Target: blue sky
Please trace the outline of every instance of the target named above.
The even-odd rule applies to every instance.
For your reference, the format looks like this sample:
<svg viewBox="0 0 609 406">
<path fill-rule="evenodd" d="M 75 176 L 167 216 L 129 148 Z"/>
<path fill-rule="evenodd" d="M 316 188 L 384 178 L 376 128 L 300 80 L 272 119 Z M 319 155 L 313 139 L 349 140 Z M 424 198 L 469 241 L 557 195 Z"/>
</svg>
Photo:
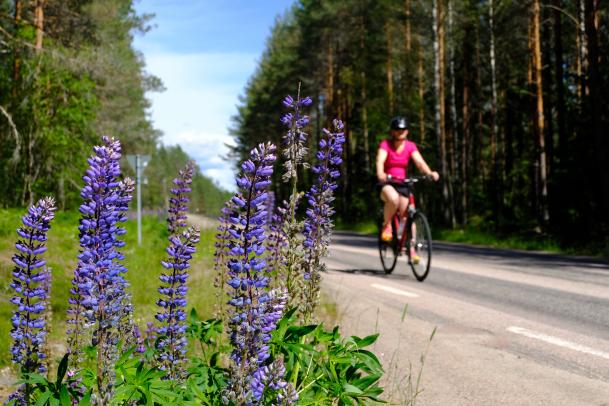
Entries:
<svg viewBox="0 0 609 406">
<path fill-rule="evenodd" d="M 163 132 L 162 142 L 166 145 L 180 144 L 189 155 L 196 160 L 205 175 L 209 176 L 226 189 L 234 191 L 232 164 L 220 158 L 226 153 L 225 143 L 233 144 L 228 132 L 230 117 L 236 113 L 236 106 L 249 77 L 253 74 L 276 16 L 289 8 L 293 0 L 141 0 L 135 4 L 137 14 L 154 13 L 155 17 L 152 22 L 155 27 L 146 34 L 135 37 L 135 46 L 145 57 L 147 71 L 161 78 L 167 90 L 161 93 L 152 93 L 148 95 L 152 103 L 151 116 L 155 127 Z"/>
</svg>

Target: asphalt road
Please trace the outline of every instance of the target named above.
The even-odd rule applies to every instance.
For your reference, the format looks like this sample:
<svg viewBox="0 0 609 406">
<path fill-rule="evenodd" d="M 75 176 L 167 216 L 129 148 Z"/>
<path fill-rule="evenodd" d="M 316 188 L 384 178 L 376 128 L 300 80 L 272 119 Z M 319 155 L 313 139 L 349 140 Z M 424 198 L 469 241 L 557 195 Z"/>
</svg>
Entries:
<svg viewBox="0 0 609 406">
<path fill-rule="evenodd" d="M 338 232 L 334 235 L 323 281 L 324 289 L 338 304 L 344 333 L 362 336 L 379 331 L 381 335 L 375 349 L 387 371 L 385 381 L 388 395 L 399 404 L 411 401 L 417 391 L 416 404 L 424 405 L 609 405 L 609 261 L 442 243 L 435 243 L 430 275 L 423 284 L 416 281 L 403 257 L 399 259 L 397 267 L 391 275 L 385 275 L 380 265 L 375 237 Z M 420 371 L 422 376 L 417 389 L 416 382 Z M 435 328 L 436 332 L 431 342 L 429 337 Z"/>
</svg>

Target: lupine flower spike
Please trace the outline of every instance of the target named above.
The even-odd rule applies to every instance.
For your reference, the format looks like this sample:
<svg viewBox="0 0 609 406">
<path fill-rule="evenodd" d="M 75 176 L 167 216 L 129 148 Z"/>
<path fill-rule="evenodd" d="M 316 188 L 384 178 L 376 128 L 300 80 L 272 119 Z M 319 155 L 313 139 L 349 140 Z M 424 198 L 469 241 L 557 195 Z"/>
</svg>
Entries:
<svg viewBox="0 0 609 406">
<path fill-rule="evenodd" d="M 167 221 L 170 234 L 175 234 L 180 232 L 180 230 L 186 227 L 186 221 L 189 201 L 188 194 L 191 192 L 190 183 L 191 185 L 195 167 L 194 161 L 189 161 L 185 167 L 185 168 L 179 171 L 178 177 L 173 180 L 173 187 L 171 190 L 171 196 L 169 200 L 168 218 Z"/>
<path fill-rule="evenodd" d="M 155 318 L 162 324 L 156 331 L 160 337 L 158 345 L 159 349 L 158 362 L 161 369 L 167 371 L 166 379 L 177 380 L 183 378 L 186 347 L 187 342 L 185 337 L 186 325 L 186 314 L 184 310 L 186 303 L 188 269 L 197 244 L 200 238 L 200 231 L 195 227 L 190 227 L 178 235 L 170 235 L 170 244 L 167 250 L 169 257 L 166 261 L 161 262 L 166 271 L 160 277 L 162 284 L 158 290 L 162 297 L 156 302 L 160 309 Z"/>
<path fill-rule="evenodd" d="M 263 373 L 270 357 L 268 343 L 278 320 L 281 316 L 285 299 L 278 303 L 268 291 L 268 283 L 267 264 L 264 258 L 265 225 L 268 216 L 266 205 L 268 201 L 268 189 L 275 159 L 275 146 L 271 144 L 261 144 L 250 152 L 250 159 L 242 163 L 242 173 L 237 179 L 238 192 L 232 199 L 236 210 L 230 218 L 231 224 L 229 230 L 231 236 L 230 247 L 231 257 L 228 263 L 229 285 L 232 289 L 230 304 L 233 308 L 230 315 L 230 336 L 233 347 L 230 369 L 230 382 L 227 394 L 228 400 L 240 405 L 268 403 L 275 404 L 273 399 L 265 398 L 264 388 L 272 383 L 265 382 Z M 281 386 L 282 377 L 277 376 L 274 382 Z"/>
<path fill-rule="evenodd" d="M 92 344 L 97 346 L 97 386 L 100 393 L 95 395 L 98 402 L 104 402 L 111 395 L 114 372 L 114 361 L 118 355 L 117 350 L 118 339 L 114 333 L 125 314 L 125 308 L 130 309 L 130 304 L 126 304 L 124 300 L 127 283 L 123 275 L 127 270 L 120 262 L 125 258 L 119 250 L 125 243 L 118 238 L 125 234 L 125 229 L 119 225 L 127 219 L 125 213 L 132 196 L 134 184 L 129 178 L 119 182 L 121 149 L 119 141 L 103 136 L 103 145 L 94 147 L 94 153 L 88 160 L 90 166 L 83 178 L 85 183 L 80 196 L 85 200 L 79 209 L 82 215 L 79 226 L 80 248 L 79 259 L 72 283 L 70 306 L 68 312 L 69 334 L 69 349 L 71 353 L 79 354 L 83 339 L 84 330 L 89 327 L 93 327 Z"/>
<path fill-rule="evenodd" d="M 46 332 L 45 314 L 48 304 L 50 281 L 50 272 L 46 267 L 46 261 L 42 256 L 46 249 L 47 234 L 56 209 L 54 199 L 45 197 L 29 208 L 27 214 L 22 217 L 22 225 L 17 231 L 19 238 L 15 246 L 17 252 L 12 258 L 15 265 L 13 272 L 13 280 L 10 285 L 16 293 L 10 300 L 16 307 L 11 320 L 13 326 L 10 334 L 14 341 L 11 346 L 12 361 L 21 366 L 22 373 L 42 373 L 46 372 L 45 361 L 46 355 L 43 349 L 45 344 Z M 29 393 L 26 387 L 22 387 L 12 398 L 19 399 L 28 402 Z"/>
<path fill-rule="evenodd" d="M 285 283 L 288 291 L 290 308 L 301 302 L 302 290 L 301 268 L 302 262 L 302 241 L 299 235 L 302 225 L 296 218 L 296 212 L 298 204 L 303 194 L 297 191 L 298 166 L 308 167 L 308 164 L 304 162 L 307 152 L 305 145 L 307 140 L 304 128 L 309 122 L 309 116 L 302 114 L 302 108 L 311 105 L 312 101 L 310 97 L 300 98 L 300 84 L 296 101 L 289 95 L 284 98 L 283 105 L 292 110 L 282 117 L 281 122 L 289 129 L 283 138 L 284 144 L 283 154 L 285 159 L 283 178 L 284 182 L 291 181 L 292 191 L 290 196 L 288 208 L 283 228 L 287 239 L 286 256 L 286 274 Z"/>
<path fill-rule="evenodd" d="M 221 215 L 218 219 L 219 223 L 217 229 L 215 241 L 214 262 L 214 271 L 215 275 L 214 282 L 214 286 L 216 289 L 216 297 L 215 316 L 220 319 L 224 319 L 226 310 L 226 270 L 230 254 L 229 243 L 231 236 L 229 232 L 230 227 L 230 223 L 229 219 L 232 214 L 234 217 L 234 203 L 229 200 L 221 210 Z"/>
<path fill-rule="evenodd" d="M 183 367 L 187 344 L 185 335 L 186 325 L 185 321 L 186 317 L 184 310 L 186 303 L 188 269 L 197 244 L 200 238 L 200 233 L 197 228 L 191 227 L 181 232 L 186 226 L 186 213 L 188 209 L 188 195 L 191 190 L 189 186 L 192 182 L 192 177 L 194 173 L 194 164 L 191 160 L 174 181 L 175 188 L 171 190 L 172 196 L 169 209 L 168 228 L 170 233 L 169 240 L 170 244 L 167 250 L 169 257 L 166 261 L 161 262 L 166 271 L 160 276 L 161 285 L 158 291 L 163 296 L 156 302 L 160 308 L 155 317 L 161 324 L 157 332 L 160 337 L 159 344 L 158 360 L 159 367 L 167 372 L 166 379 L 179 380 L 185 375 Z"/>
<path fill-rule="evenodd" d="M 322 257 L 326 256 L 331 231 L 333 225 L 331 217 L 334 212 L 332 205 L 334 198 L 334 191 L 337 187 L 336 179 L 340 176 L 339 167 L 342 162 L 342 146 L 344 142 L 343 123 L 339 120 L 333 120 L 334 132 L 323 129 L 323 135 L 319 143 L 319 149 L 317 153 L 317 163 L 311 169 L 317 176 L 312 187 L 306 195 L 308 203 L 303 233 L 305 237 L 304 245 L 305 249 L 305 300 L 301 310 L 306 321 L 310 318 L 317 304 L 320 284 L 320 272 L 323 268 Z"/>
<path fill-rule="evenodd" d="M 310 120 L 309 116 L 303 114 L 301 110 L 303 106 L 309 106 L 312 102 L 311 97 L 300 98 L 300 86 L 296 101 L 289 95 L 284 98 L 282 102 L 285 107 L 292 110 L 281 117 L 281 121 L 288 129 L 283 138 L 284 145 L 283 154 L 286 160 L 284 163 L 285 172 L 283 174 L 283 180 L 286 182 L 297 177 L 297 168 L 300 164 L 307 166 L 303 161 L 307 153 L 307 149 L 305 146 L 307 134 L 304 131 Z"/>
</svg>

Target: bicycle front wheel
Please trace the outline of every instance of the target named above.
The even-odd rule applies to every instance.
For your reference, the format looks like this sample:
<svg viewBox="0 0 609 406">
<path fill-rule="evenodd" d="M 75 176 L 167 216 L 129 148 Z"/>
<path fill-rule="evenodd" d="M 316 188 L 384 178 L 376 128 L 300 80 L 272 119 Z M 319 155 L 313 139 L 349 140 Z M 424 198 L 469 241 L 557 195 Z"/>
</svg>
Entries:
<svg viewBox="0 0 609 406">
<path fill-rule="evenodd" d="M 398 249 L 397 236 L 396 232 L 395 227 L 392 226 L 392 233 L 393 237 L 391 241 L 384 241 L 381 237 L 383 226 L 382 216 L 378 224 L 378 244 L 379 254 L 382 266 L 386 274 L 390 274 L 394 269 L 396 265 L 398 256 Z"/>
<path fill-rule="evenodd" d="M 409 247 L 409 264 L 417 280 L 421 282 L 425 280 L 430 270 L 432 251 L 432 241 L 430 228 L 427 220 L 424 214 L 418 211 L 414 214 L 411 225 Z"/>
</svg>

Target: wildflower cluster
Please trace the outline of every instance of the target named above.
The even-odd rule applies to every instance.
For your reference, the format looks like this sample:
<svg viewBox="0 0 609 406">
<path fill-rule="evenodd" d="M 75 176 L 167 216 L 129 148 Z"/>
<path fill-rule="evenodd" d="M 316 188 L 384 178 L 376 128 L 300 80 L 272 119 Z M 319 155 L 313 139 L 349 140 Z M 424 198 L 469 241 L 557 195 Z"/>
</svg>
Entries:
<svg viewBox="0 0 609 406">
<path fill-rule="evenodd" d="M 46 249 L 47 234 L 56 209 L 54 200 L 50 198 L 43 198 L 28 209 L 28 213 L 22 217 L 22 226 L 16 231 L 20 237 L 15 246 L 18 252 L 12 258 L 15 265 L 13 272 L 13 280 L 10 285 L 15 290 L 15 295 L 10 300 L 16 307 L 11 320 L 13 327 L 10 334 L 14 341 L 11 347 L 12 361 L 21 365 L 23 372 L 45 372 L 44 362 L 46 355 L 43 350 L 46 335 L 44 314 L 48 304 L 50 280 L 50 271 L 45 267 L 46 261 L 42 256 Z"/>
<path fill-rule="evenodd" d="M 83 178 L 85 185 L 80 193 L 84 201 L 80 206 L 81 218 L 79 227 L 80 247 L 79 259 L 72 283 L 68 323 L 70 327 L 68 331 L 70 351 L 77 354 L 82 343 L 84 330 L 89 327 L 95 327 L 92 336 L 92 344 L 98 346 L 98 388 L 102 398 L 110 395 L 114 371 L 112 365 L 117 356 L 118 336 L 112 332 L 119 326 L 125 314 L 125 308 L 130 309 L 130 305 L 124 302 L 127 283 L 123 275 L 127 270 L 120 262 L 125 258 L 119 250 L 125 243 L 118 238 L 125 234 L 125 228 L 118 226 L 127 219 L 125 214 L 133 193 L 134 183 L 129 178 L 119 182 L 121 149 L 119 141 L 103 136 L 104 145 L 94 147 L 94 154 L 88 160 L 90 166 Z"/>
<path fill-rule="evenodd" d="M 306 280 L 304 308 L 305 319 L 311 316 L 317 304 L 320 281 L 320 272 L 323 268 L 321 258 L 327 255 L 330 234 L 332 229 L 332 221 L 331 216 L 335 213 L 332 204 L 334 197 L 334 191 L 338 186 L 335 180 L 341 175 L 337 167 L 342 163 L 342 146 L 344 142 L 343 123 L 339 120 L 333 120 L 334 132 L 323 129 L 323 136 L 319 143 L 319 149 L 317 153 L 317 163 L 311 169 L 317 176 L 312 187 L 306 195 L 309 206 L 306 211 L 306 216 L 303 233 L 305 237 L 303 245 L 305 252 L 304 279 Z"/>
<path fill-rule="evenodd" d="M 266 238 L 264 227 L 268 216 L 266 205 L 268 198 L 268 189 L 275 159 L 275 146 L 271 144 L 261 144 L 250 152 L 250 159 L 242 164 L 242 175 L 236 179 L 239 190 L 232 200 L 235 205 L 235 212 L 229 217 L 231 240 L 229 244 L 231 257 L 228 263 L 229 275 L 228 285 L 232 288 L 230 304 L 234 309 L 230 312 L 230 336 L 233 347 L 229 389 L 227 393 L 228 399 L 237 404 L 259 403 L 264 395 L 262 388 L 267 385 L 260 380 L 260 373 L 270 356 L 268 344 L 277 321 L 281 316 L 283 306 L 275 302 L 268 291 L 269 280 L 266 260 L 262 257 L 265 251 L 264 242 Z"/>
<path fill-rule="evenodd" d="M 187 322 L 186 308 L 187 281 L 195 248 L 201 238 L 199 230 L 186 224 L 190 187 L 196 166 L 190 161 L 173 182 L 168 215 L 168 245 L 162 267 L 155 322 L 141 330 L 134 322 L 129 286 L 124 276 L 122 227 L 135 184 L 129 179 L 120 180 L 121 143 L 105 136 L 102 145 L 96 146 L 83 179 L 78 261 L 71 286 L 68 315 L 68 349 L 52 382 L 45 377 L 24 377 L 24 384 L 8 399 L 10 404 L 50 403 L 91 404 L 178 404 L 291 405 L 299 400 L 308 404 L 335 404 L 339 399 L 358 404 L 365 399 L 376 400 L 381 369 L 375 358 L 359 353 L 360 343 L 374 342 L 374 337 L 361 340 L 354 336 L 357 350 L 346 348 L 336 328 L 330 333 L 319 326 L 290 327 L 301 321 L 310 321 L 318 299 L 320 276 L 332 226 L 333 202 L 344 140 L 341 121 L 335 120 L 333 132 L 325 130 L 318 146 L 317 162 L 311 169 L 316 178 L 307 194 L 297 191 L 298 166 L 305 167 L 308 117 L 301 110 L 312 103 L 310 97 L 300 98 L 300 91 L 296 100 L 287 95 L 282 104 L 292 110 L 280 119 L 288 128 L 284 138 L 284 181 L 291 181 L 292 194 L 275 208 L 275 194 L 269 190 L 277 151 L 272 143 L 261 144 L 252 150 L 236 180 L 238 191 L 223 208 L 216 236 L 216 285 L 221 287 L 221 303 L 227 290 L 229 298 L 219 310 L 219 316 L 226 319 L 232 351 L 228 370 L 217 365 L 223 347 L 217 345 L 222 334 L 221 321 L 201 322 L 193 310 Z M 55 211 L 54 201 L 47 197 L 30 208 L 19 231 L 12 286 L 17 294 L 10 301 L 16 306 L 11 334 L 13 361 L 21 365 L 23 372 L 46 372 L 44 346 L 49 305 L 50 273 L 41 257 L 45 250 L 46 235 Z M 200 341 L 205 360 L 192 360 L 187 381 L 187 335 Z M 308 205 L 304 222 L 297 219 L 297 209 L 304 196 Z M 94 358 L 85 367 L 83 346 Z"/>
</svg>

